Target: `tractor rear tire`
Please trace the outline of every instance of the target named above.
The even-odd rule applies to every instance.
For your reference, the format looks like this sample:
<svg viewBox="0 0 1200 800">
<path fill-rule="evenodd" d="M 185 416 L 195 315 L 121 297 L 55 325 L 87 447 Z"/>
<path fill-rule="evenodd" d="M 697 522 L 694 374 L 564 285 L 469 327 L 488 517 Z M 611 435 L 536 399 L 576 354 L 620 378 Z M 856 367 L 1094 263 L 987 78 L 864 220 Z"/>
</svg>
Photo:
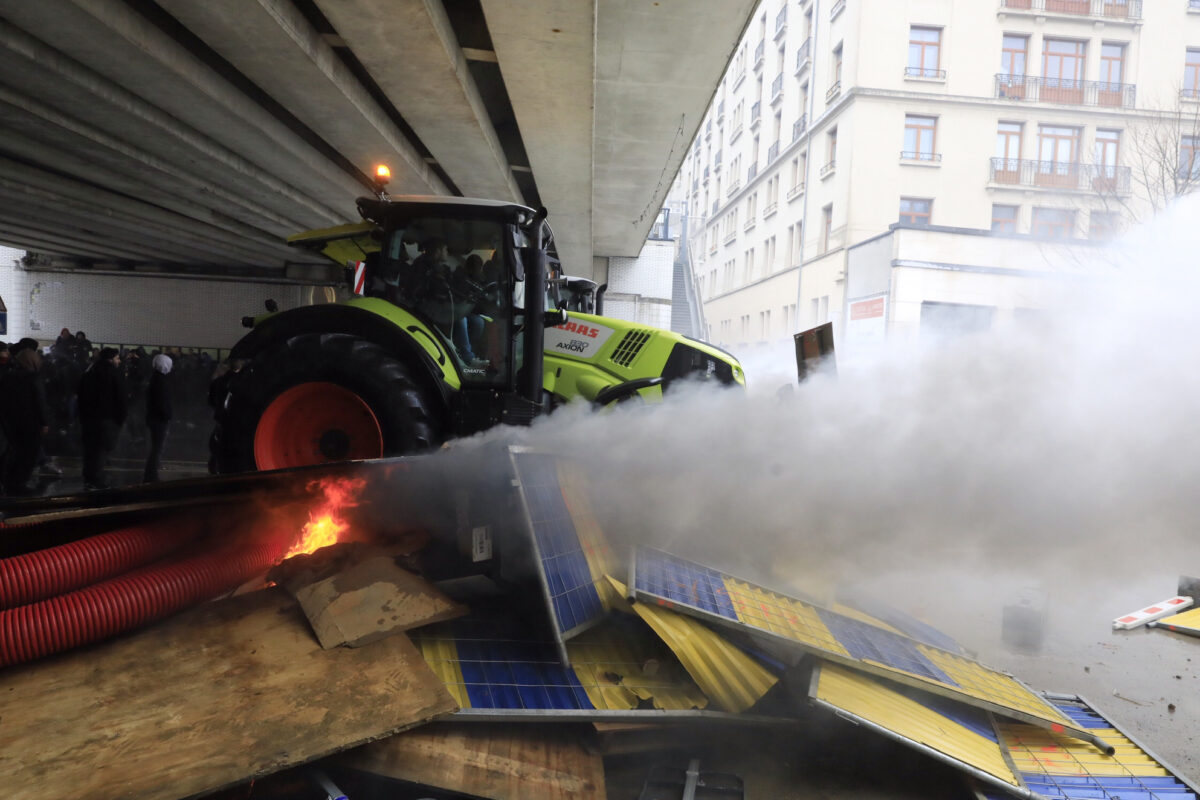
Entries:
<svg viewBox="0 0 1200 800">
<path fill-rule="evenodd" d="M 223 473 L 283 468 L 345 460 L 410 454 L 429 450 L 440 444 L 443 425 L 436 408 L 403 362 L 377 344 L 350 335 L 313 333 L 294 336 L 278 347 L 258 355 L 230 381 L 227 396 L 217 399 L 216 428 L 211 443 L 214 470 Z"/>
</svg>

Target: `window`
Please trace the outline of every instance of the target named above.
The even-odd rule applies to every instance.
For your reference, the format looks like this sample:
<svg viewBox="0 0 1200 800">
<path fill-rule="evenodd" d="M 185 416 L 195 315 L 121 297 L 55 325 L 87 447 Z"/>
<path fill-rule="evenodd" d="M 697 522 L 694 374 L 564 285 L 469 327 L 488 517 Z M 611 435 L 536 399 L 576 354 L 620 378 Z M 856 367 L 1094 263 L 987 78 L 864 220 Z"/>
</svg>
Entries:
<svg viewBox="0 0 1200 800">
<path fill-rule="evenodd" d="M 1014 205 L 1004 205 L 994 204 L 992 207 L 992 216 L 991 231 L 994 233 L 1016 233 L 1019 207 Z"/>
<path fill-rule="evenodd" d="M 899 221 L 906 224 L 915 225 L 930 225 L 932 200 L 917 198 L 901 198 Z"/>
<path fill-rule="evenodd" d="M 1005 122 L 998 123 L 995 158 L 1000 159 L 1002 163 L 997 168 L 1014 171 L 1019 168 L 1019 164 L 1023 131 L 1023 125 L 1019 123 Z"/>
<path fill-rule="evenodd" d="M 1122 44 L 1104 43 L 1101 49 L 1101 61 L 1100 82 L 1112 85 L 1118 85 L 1123 83 L 1123 71 L 1126 47 Z"/>
<path fill-rule="evenodd" d="M 1036 180 L 1038 185 L 1062 188 L 1078 188 L 1080 174 L 1078 160 L 1080 129 L 1060 126 L 1039 126 L 1038 159 Z"/>
<path fill-rule="evenodd" d="M 905 115 L 905 129 L 904 148 L 901 158 L 925 161 L 936 161 L 935 146 L 937 118 L 912 115 Z"/>
<path fill-rule="evenodd" d="M 830 249 L 831 242 L 832 222 L 833 207 L 831 203 L 822 209 L 822 228 L 821 249 L 823 253 Z"/>
<path fill-rule="evenodd" d="M 1097 168 L 1097 180 L 1109 182 L 1114 181 L 1117 175 L 1117 167 L 1119 158 L 1120 138 L 1120 131 L 1114 130 L 1098 129 L 1096 133 L 1094 162 Z M 1110 189 L 1116 187 L 1110 186 L 1104 186 Z"/>
<path fill-rule="evenodd" d="M 1200 137 L 1190 136 L 1183 136 L 1181 140 L 1181 146 L 1179 170 L 1179 177 L 1184 180 L 1194 180 L 1200 177 L 1200 159 L 1198 155 L 1200 151 Z"/>
<path fill-rule="evenodd" d="M 1187 49 L 1183 88 L 1183 97 L 1195 99 L 1200 98 L 1200 49 Z"/>
<path fill-rule="evenodd" d="M 1103 241 L 1112 239 L 1119 231 L 1120 218 L 1118 213 L 1110 212 L 1092 211 L 1090 215 L 1089 238 L 1093 240 Z"/>
<path fill-rule="evenodd" d="M 1052 208 L 1034 208 L 1032 221 L 1031 232 L 1034 236 L 1053 239 L 1064 239 L 1072 237 L 1075 229 L 1075 212 L 1071 210 Z"/>
<path fill-rule="evenodd" d="M 910 30 L 910 36 L 906 76 L 913 77 L 935 78 L 939 77 L 940 63 L 941 29 L 913 26 Z"/>
<path fill-rule="evenodd" d="M 1044 42 L 1043 57 L 1043 85 L 1040 99 L 1049 102 L 1069 104 L 1081 104 L 1083 100 L 1082 80 L 1085 69 L 1085 43 L 1077 41 L 1046 38 Z"/>
<path fill-rule="evenodd" d="M 1005 35 L 1002 41 L 1002 61 L 1001 70 L 1003 74 L 1011 76 L 1024 76 L 1026 72 L 1029 39 L 1027 36 Z"/>
</svg>

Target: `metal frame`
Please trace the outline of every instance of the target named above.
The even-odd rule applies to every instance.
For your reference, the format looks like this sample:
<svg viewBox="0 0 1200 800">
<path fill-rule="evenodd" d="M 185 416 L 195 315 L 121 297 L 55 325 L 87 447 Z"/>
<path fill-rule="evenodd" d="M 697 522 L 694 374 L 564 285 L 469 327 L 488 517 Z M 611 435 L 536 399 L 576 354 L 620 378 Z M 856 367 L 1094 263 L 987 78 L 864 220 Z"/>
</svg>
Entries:
<svg viewBox="0 0 1200 800">
<path fill-rule="evenodd" d="M 437 718 L 433 722 L 469 721 L 474 722 L 529 722 L 580 721 L 636 721 L 651 724 L 661 722 L 709 722 L 736 725 L 760 726 L 764 725 L 785 728 L 796 728 L 800 723 L 795 719 L 704 710 L 674 710 L 652 709 L 628 710 L 574 709 L 461 709 L 450 714 Z"/>
<path fill-rule="evenodd" d="M 814 666 L 809 686 L 809 700 L 815 706 L 826 709 L 838 717 L 904 745 L 954 768 L 965 772 L 976 779 L 982 781 L 1027 800 L 1049 800 L 1044 796 L 1021 785 L 1010 784 L 982 770 L 921 742 L 910 738 L 890 729 L 852 713 L 844 710 L 833 704 L 817 697 L 821 665 L 818 661 Z M 1008 749 L 998 742 L 997 747 L 1003 754 Z M 1020 773 L 1013 769 L 1014 776 L 1020 781 Z M 1011 761 L 1005 759 L 1011 766 Z"/>
<path fill-rule="evenodd" d="M 1043 692 L 1039 694 L 1049 701 L 1056 700 L 1081 703 L 1109 723 L 1111 727 L 1152 758 L 1184 785 L 1200 796 L 1200 786 L 1185 777 L 1183 773 L 1167 762 L 1146 746 L 1134 736 L 1115 722 L 1112 717 L 1083 696 L 1065 693 Z"/>
<path fill-rule="evenodd" d="M 554 641 L 563 665 L 570 667 L 570 661 L 565 645 L 566 641 L 588 630 L 603 621 L 603 615 L 560 633 L 554 602 L 554 597 L 543 567 L 543 560 L 526 494 L 518 459 L 522 455 L 542 455 L 557 459 L 556 455 L 535 449 L 521 446 L 509 446 L 508 451 L 514 474 L 513 485 L 517 490 L 521 510 L 522 522 L 532 549 L 539 583 L 541 587 L 553 633 Z M 578 529 L 575 535 L 578 541 Z"/>
<path fill-rule="evenodd" d="M 1115 752 L 1114 748 L 1096 735 L 1067 723 L 1057 722 L 970 695 L 946 684 L 925 679 L 900 670 L 845 656 L 815 647 L 788 637 L 716 614 L 694 606 L 638 590 L 631 580 L 630 589 L 633 599 L 657 605 L 661 599 L 667 608 L 728 628 L 743 631 L 753 636 L 771 639 L 812 654 L 822 659 L 899 683 L 1042 728 L 1054 730 L 1056 726 L 1069 735 L 1092 744 L 1109 756 Z M 1012 679 L 1036 697 L 1041 697 L 1010 674 L 994 669 L 961 655 L 920 643 L 924 646 L 960 659 L 965 659 Z M 720 570 L 715 570 L 722 575 L 758 587 L 757 582 L 744 580 Z M 790 599 L 827 610 L 809 601 L 795 598 L 767 589 Z M 646 551 L 665 552 L 639 545 L 634 552 Z M 681 557 L 663 553 L 677 559 Z"/>
</svg>

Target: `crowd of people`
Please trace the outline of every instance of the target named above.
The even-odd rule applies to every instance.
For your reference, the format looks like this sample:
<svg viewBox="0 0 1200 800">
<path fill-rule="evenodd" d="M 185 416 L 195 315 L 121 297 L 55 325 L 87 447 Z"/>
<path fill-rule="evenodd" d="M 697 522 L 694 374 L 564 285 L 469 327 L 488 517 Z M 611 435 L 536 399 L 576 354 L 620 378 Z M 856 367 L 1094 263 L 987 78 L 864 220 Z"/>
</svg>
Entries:
<svg viewBox="0 0 1200 800">
<path fill-rule="evenodd" d="M 83 333 L 64 329 L 48 348 L 30 337 L 11 344 L 0 343 L 0 494 L 15 496 L 35 495 L 63 474 L 58 458 L 81 458 L 84 489 L 105 488 L 111 483 L 106 466 L 112 456 L 144 460 L 143 481 L 157 481 L 165 446 L 175 459 L 205 462 L 212 419 L 207 397 L 210 382 L 219 362 L 210 353 L 196 349 L 96 346 Z"/>
</svg>

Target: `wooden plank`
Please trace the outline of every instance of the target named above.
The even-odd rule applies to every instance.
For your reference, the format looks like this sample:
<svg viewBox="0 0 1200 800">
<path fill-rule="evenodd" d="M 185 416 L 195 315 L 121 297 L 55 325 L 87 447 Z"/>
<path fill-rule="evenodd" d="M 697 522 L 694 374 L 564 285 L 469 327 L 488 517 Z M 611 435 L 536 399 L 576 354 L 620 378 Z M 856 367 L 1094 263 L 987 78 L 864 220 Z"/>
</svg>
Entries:
<svg viewBox="0 0 1200 800">
<path fill-rule="evenodd" d="M 361 771 L 492 800 L 602 800 L 606 797 L 602 757 L 584 746 L 580 728 L 553 724 L 519 725 L 472 723 L 440 723 L 363 746 L 338 756 L 338 764 Z"/>
<path fill-rule="evenodd" d="M 359 543 L 345 543 L 323 548 L 313 554 L 289 559 L 272 571 L 269 576 L 298 600 L 322 646 L 328 648 L 344 645 L 357 647 L 399 632 L 465 615 L 469 608 L 453 601 L 430 582 L 397 566 L 395 554 L 378 547 Z"/>
<path fill-rule="evenodd" d="M 458 708 L 406 635 L 396 635 L 361 648 L 321 649 L 295 601 L 277 588 L 212 603 L 109 643 L 0 672 L 0 783 L 8 800 L 76 797 L 93 799 L 170 800 L 207 793 L 401 731 Z"/>
</svg>

